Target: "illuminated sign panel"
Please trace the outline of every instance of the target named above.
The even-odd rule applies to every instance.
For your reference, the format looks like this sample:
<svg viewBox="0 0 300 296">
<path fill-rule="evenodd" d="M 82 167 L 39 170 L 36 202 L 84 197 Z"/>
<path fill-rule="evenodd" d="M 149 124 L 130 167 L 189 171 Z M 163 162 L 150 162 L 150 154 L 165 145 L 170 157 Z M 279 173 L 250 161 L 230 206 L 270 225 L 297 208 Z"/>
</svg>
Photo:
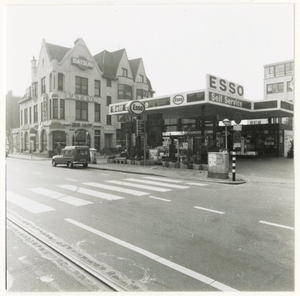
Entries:
<svg viewBox="0 0 300 296">
<path fill-rule="evenodd" d="M 209 92 L 209 101 L 215 102 L 224 105 L 229 105 L 227 106 L 237 107 L 243 109 L 251 110 L 251 103 L 243 100 L 219 94 L 213 92 Z"/>
<path fill-rule="evenodd" d="M 230 82 L 230 81 L 207 74 L 207 88 L 210 90 L 220 92 L 226 94 L 226 95 L 235 97 L 239 98 L 243 98 L 244 94 L 244 87 L 236 83 Z"/>
</svg>

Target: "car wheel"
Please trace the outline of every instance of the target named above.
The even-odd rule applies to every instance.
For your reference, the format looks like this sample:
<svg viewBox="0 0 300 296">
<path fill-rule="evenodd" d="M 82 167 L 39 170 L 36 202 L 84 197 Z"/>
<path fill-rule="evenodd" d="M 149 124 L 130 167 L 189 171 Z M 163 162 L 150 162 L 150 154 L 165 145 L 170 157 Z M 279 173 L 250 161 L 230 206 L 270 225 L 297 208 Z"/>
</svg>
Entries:
<svg viewBox="0 0 300 296">
<path fill-rule="evenodd" d="M 72 168 L 73 167 L 73 163 L 72 162 L 68 162 L 67 164 L 68 168 Z"/>
<path fill-rule="evenodd" d="M 82 165 L 84 166 L 82 167 L 87 168 L 88 166 L 88 164 L 86 163 Z"/>
<path fill-rule="evenodd" d="M 57 164 L 56 164 L 55 160 L 52 160 L 52 166 L 55 167 L 56 167 Z"/>
</svg>

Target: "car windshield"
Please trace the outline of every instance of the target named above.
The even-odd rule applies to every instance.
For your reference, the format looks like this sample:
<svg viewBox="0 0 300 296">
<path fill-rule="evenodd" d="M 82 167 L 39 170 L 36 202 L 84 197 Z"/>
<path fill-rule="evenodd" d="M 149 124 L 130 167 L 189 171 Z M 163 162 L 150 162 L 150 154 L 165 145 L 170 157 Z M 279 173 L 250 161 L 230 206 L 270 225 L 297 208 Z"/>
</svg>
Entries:
<svg viewBox="0 0 300 296">
<path fill-rule="evenodd" d="M 80 156 L 81 155 L 87 155 L 87 153 L 88 155 L 87 150 L 78 150 Z"/>
</svg>

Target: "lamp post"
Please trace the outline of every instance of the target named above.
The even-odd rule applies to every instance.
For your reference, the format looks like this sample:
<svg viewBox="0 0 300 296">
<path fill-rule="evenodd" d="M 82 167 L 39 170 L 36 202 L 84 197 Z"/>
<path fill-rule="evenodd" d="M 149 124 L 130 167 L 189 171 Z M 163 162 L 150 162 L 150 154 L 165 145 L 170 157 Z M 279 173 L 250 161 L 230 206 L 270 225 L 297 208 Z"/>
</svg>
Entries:
<svg viewBox="0 0 300 296">
<path fill-rule="evenodd" d="M 225 128 L 225 147 L 226 151 L 228 150 L 227 143 L 227 126 L 231 125 L 230 124 L 230 120 L 226 118 L 224 119 L 223 119 L 222 123 L 224 124 Z"/>
</svg>

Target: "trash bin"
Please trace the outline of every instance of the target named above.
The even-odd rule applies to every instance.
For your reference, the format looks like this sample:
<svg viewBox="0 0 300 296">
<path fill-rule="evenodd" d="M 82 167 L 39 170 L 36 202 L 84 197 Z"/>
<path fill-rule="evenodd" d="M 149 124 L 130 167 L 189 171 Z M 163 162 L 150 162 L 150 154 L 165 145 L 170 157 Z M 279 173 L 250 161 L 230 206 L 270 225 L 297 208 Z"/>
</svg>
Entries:
<svg viewBox="0 0 300 296">
<path fill-rule="evenodd" d="M 89 161 L 93 164 L 97 164 L 96 154 L 97 150 L 95 148 L 91 148 L 89 149 L 90 153 L 90 154 L 91 161 Z"/>
<path fill-rule="evenodd" d="M 229 153 L 225 152 L 208 152 L 208 177 L 213 178 L 228 179 L 229 177 Z"/>
</svg>

